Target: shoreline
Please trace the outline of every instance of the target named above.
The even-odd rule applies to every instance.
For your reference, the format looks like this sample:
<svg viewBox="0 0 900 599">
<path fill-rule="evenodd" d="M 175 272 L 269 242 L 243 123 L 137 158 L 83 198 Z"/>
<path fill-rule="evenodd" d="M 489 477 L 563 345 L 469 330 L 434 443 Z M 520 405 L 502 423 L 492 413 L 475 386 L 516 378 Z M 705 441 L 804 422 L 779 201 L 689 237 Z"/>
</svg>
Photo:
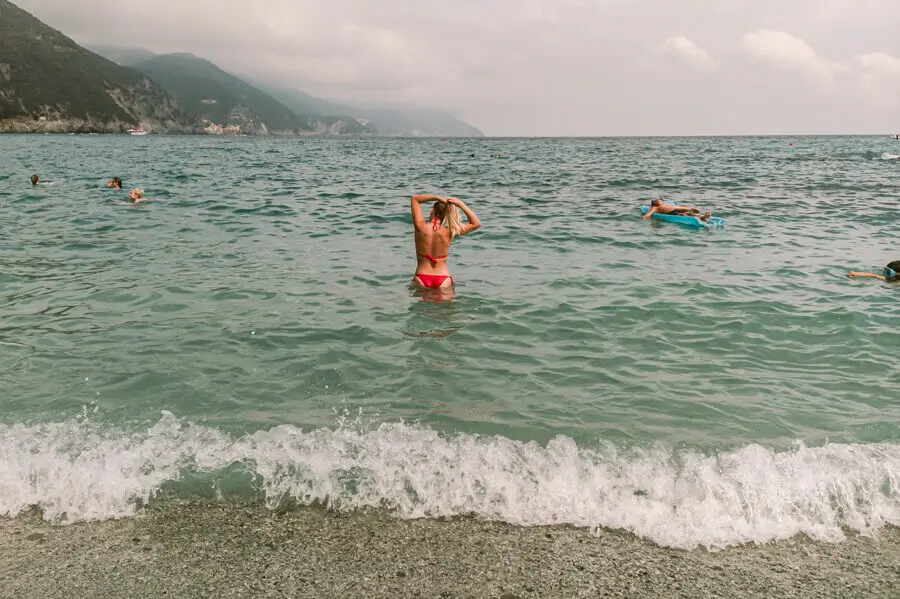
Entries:
<svg viewBox="0 0 900 599">
<path fill-rule="evenodd" d="M 787 133 L 704 134 L 682 135 L 665 134 L 655 135 L 594 135 L 560 136 L 531 135 L 517 136 L 501 135 L 497 136 L 421 135 L 345 134 L 326 134 L 315 132 L 305 132 L 288 135 L 272 134 L 218 134 L 199 131 L 167 131 L 159 133 L 151 132 L 147 134 L 158 137 L 184 137 L 188 136 L 207 137 L 251 137 L 274 138 L 321 138 L 344 139 L 387 139 L 478 140 L 488 141 L 555 140 L 583 141 L 588 140 L 625 140 L 664 139 L 668 140 L 689 139 L 728 139 L 732 138 L 761 139 L 844 138 L 876 138 L 897 141 L 892 135 L 880 133 L 809 133 L 793 134 Z M 80 131 L 76 130 L 48 131 L 37 129 L 26 131 L 14 131 L 3 127 L 0 122 L 0 135 L 82 135 L 100 135 L 105 136 L 130 135 L 124 131 Z"/>
<path fill-rule="evenodd" d="M 525 527 L 466 518 L 446 520 L 399 520 L 379 511 L 340 513 L 313 506 L 271 511 L 258 504 L 160 502 L 131 518 L 58 526 L 47 524 L 36 514 L 0 519 L 0 597 L 266 597 L 520 597 L 743 597 L 838 597 L 845 598 L 886 597 L 900 588 L 900 528 L 886 528 L 875 539 L 852 534 L 839 543 L 818 542 L 802 536 L 763 545 L 747 545 L 716 551 L 667 549 L 622 531 L 581 529 L 565 526 Z"/>
</svg>

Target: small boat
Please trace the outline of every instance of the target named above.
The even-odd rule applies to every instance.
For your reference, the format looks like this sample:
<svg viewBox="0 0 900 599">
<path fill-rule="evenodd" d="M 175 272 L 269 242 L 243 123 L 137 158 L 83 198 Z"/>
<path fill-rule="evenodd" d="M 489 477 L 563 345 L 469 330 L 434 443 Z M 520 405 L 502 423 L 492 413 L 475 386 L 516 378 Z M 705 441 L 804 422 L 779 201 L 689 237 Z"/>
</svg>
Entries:
<svg viewBox="0 0 900 599">
<path fill-rule="evenodd" d="M 140 128 L 138 129 L 130 129 L 125 132 L 129 133 L 131 135 L 136 136 L 140 136 L 147 135 L 149 132 Z"/>
</svg>

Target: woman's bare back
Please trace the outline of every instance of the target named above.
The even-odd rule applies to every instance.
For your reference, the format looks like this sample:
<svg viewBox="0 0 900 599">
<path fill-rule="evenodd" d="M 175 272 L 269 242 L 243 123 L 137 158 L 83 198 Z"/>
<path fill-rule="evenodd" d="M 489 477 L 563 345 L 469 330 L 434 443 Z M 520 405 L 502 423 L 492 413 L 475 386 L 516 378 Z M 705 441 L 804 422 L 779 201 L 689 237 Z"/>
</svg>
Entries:
<svg viewBox="0 0 900 599">
<path fill-rule="evenodd" d="M 435 228 L 429 227 L 424 230 L 416 229 L 415 234 L 415 242 L 417 258 L 417 266 L 416 273 L 444 274 L 448 273 L 447 258 L 452 241 L 449 229 L 439 226 Z"/>
</svg>

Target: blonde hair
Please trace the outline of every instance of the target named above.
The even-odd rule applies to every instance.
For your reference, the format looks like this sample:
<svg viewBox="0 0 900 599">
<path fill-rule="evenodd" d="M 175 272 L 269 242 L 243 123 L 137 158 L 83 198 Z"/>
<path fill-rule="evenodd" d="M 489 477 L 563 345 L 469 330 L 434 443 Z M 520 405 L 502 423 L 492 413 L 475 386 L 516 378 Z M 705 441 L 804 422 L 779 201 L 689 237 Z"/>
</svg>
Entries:
<svg viewBox="0 0 900 599">
<path fill-rule="evenodd" d="M 144 194 L 144 190 L 135 188 L 131 190 L 131 193 L 134 193 L 138 198 L 142 198 Z"/>
<path fill-rule="evenodd" d="M 459 207 L 445 202 L 437 202 L 435 206 L 435 215 L 440 218 L 442 226 L 446 226 L 451 231 L 451 237 L 455 237 L 462 231 L 463 227 Z"/>
</svg>

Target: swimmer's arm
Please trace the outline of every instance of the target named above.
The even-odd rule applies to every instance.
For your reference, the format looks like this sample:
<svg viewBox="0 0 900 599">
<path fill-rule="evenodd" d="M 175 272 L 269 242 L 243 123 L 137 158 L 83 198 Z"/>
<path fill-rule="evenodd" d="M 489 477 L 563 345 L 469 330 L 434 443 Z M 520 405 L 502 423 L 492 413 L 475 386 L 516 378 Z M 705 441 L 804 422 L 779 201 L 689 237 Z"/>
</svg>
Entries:
<svg viewBox="0 0 900 599">
<path fill-rule="evenodd" d="M 429 194 L 420 194 L 412 196 L 412 201 L 413 205 L 435 201 L 443 201 L 447 199 L 446 197 Z"/>
<path fill-rule="evenodd" d="M 468 222 L 462 229 L 459 235 L 464 235 L 478 230 L 481 226 L 480 220 L 474 212 L 462 201 L 456 198 L 447 198 L 447 202 L 460 208 L 466 215 Z"/>
<path fill-rule="evenodd" d="M 427 202 L 444 200 L 439 196 L 424 194 L 420 195 L 413 195 L 411 198 L 411 212 L 415 227 L 420 230 L 426 227 L 425 217 L 422 211 L 421 204 Z"/>
<path fill-rule="evenodd" d="M 652 206 L 649 211 L 644 215 L 641 217 L 644 219 L 650 218 L 652 214 L 654 214 L 657 210 L 657 206 Z"/>
<path fill-rule="evenodd" d="M 886 278 L 882 275 L 877 274 L 873 273 L 865 273 L 861 272 L 851 271 L 847 276 L 854 279 L 859 278 L 874 278 L 882 281 L 886 281 Z"/>
</svg>

